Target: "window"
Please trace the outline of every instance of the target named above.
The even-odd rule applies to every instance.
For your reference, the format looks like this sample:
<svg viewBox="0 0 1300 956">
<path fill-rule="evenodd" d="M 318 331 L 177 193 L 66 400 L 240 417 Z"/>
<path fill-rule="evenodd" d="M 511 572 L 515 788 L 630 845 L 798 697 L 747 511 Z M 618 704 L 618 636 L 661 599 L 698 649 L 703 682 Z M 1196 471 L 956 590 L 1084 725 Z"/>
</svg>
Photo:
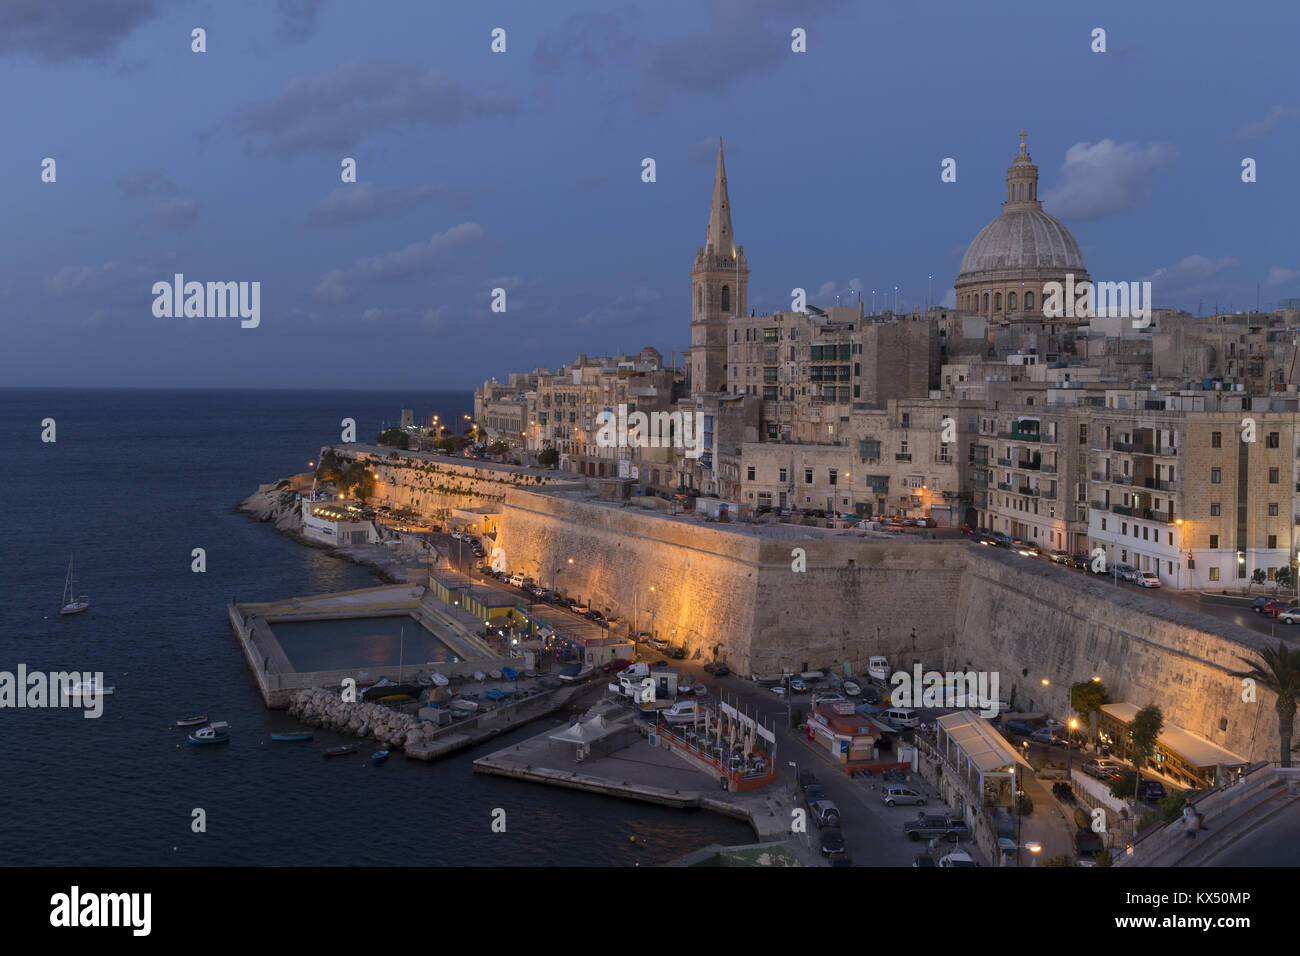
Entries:
<svg viewBox="0 0 1300 956">
<path fill-rule="evenodd" d="M 1221 516 L 1221 506 L 1219 502 L 1212 502 L 1210 505 L 1210 516 Z"/>
<path fill-rule="evenodd" d="M 805 484 L 813 484 L 813 469 L 809 467 L 805 469 Z"/>
<path fill-rule="evenodd" d="M 1268 516 L 1278 516 L 1279 512 L 1279 507 L 1277 502 L 1271 502 L 1268 506 Z"/>
<path fill-rule="evenodd" d="M 1213 567 L 1209 569 L 1209 581 L 1216 582 L 1220 580 L 1218 567 Z"/>
<path fill-rule="evenodd" d="M 902 428 L 906 429 L 910 427 L 910 413 L 904 412 L 902 415 L 902 420 L 901 424 Z"/>
<path fill-rule="evenodd" d="M 723 285 L 721 292 L 721 309 L 724 313 L 730 310 L 730 293 L 729 286 Z"/>
<path fill-rule="evenodd" d="M 1209 545 L 1210 549 L 1214 550 L 1219 548 L 1219 536 L 1215 534 L 1209 536 L 1210 545 Z"/>
<path fill-rule="evenodd" d="M 1280 447 L 1279 441 L 1280 437 L 1279 432 L 1271 432 L 1267 434 L 1266 447 L 1271 449 L 1275 449 Z"/>
<path fill-rule="evenodd" d="M 1222 433 L 1219 431 L 1215 431 L 1211 433 L 1211 444 L 1212 448 L 1222 448 Z"/>
<path fill-rule="evenodd" d="M 1279 469 L 1275 467 L 1269 469 L 1269 484 L 1275 484 L 1279 483 Z"/>
<path fill-rule="evenodd" d="M 1142 530 L 1143 534 L 1143 540 L 1148 540 L 1148 527 L 1143 526 Z"/>
<path fill-rule="evenodd" d="M 783 484 L 787 482 L 787 469 L 782 467 L 779 471 L 779 482 Z"/>
<path fill-rule="evenodd" d="M 1034 307 L 1034 292 L 1025 292 L 1025 308 L 1031 311 Z M 1032 188 L 1031 190 L 1031 199 L 1032 197 Z"/>
<path fill-rule="evenodd" d="M 1215 467 L 1211 469 L 1210 481 L 1214 484 L 1218 484 L 1221 483 L 1221 468 Z"/>
<path fill-rule="evenodd" d="M 833 468 L 828 469 L 828 480 L 830 485 L 835 486 L 837 483 L 837 478 L 838 476 L 837 469 Z"/>
<path fill-rule="evenodd" d="M 1269 535 L 1267 538 L 1267 547 L 1270 549 L 1277 549 L 1277 535 Z"/>
<path fill-rule="evenodd" d="M 748 466 L 747 471 L 747 481 L 755 481 L 755 466 Z"/>
<path fill-rule="evenodd" d="M 1127 522 L 1122 522 L 1121 527 L 1121 535 L 1128 535 L 1128 527 Z"/>
<path fill-rule="evenodd" d="M 1102 517 L 1101 522 L 1101 530 L 1107 530 L 1107 519 Z"/>
</svg>

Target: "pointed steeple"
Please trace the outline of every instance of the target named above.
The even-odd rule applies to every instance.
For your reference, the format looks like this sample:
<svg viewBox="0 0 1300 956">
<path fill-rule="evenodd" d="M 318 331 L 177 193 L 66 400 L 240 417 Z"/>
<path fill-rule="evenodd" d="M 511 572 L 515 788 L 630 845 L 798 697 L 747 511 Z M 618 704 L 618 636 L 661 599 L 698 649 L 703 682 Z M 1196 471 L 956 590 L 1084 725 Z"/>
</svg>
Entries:
<svg viewBox="0 0 1300 956">
<path fill-rule="evenodd" d="M 708 228 L 706 238 L 706 250 L 710 249 L 713 256 L 734 257 L 736 252 L 732 226 L 723 152 L 722 141 L 720 137 Z"/>
</svg>

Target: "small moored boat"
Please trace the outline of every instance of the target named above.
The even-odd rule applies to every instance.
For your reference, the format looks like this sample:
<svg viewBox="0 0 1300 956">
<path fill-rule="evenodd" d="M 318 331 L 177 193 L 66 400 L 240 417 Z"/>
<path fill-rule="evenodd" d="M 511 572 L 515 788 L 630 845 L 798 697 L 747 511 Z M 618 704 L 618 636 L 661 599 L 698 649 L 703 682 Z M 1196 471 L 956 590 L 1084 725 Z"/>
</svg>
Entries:
<svg viewBox="0 0 1300 956">
<path fill-rule="evenodd" d="M 473 676 L 476 681 L 481 682 L 486 679 L 486 674 L 481 671 L 476 671 Z"/>
<path fill-rule="evenodd" d="M 861 688 L 857 683 L 851 680 L 845 680 L 843 683 L 842 688 L 845 694 L 849 696 L 857 696 L 861 694 Z"/>
<path fill-rule="evenodd" d="M 336 757 L 356 753 L 357 749 L 356 745 L 345 745 L 343 746 L 331 748 L 326 750 L 323 755 L 326 757 Z"/>
<path fill-rule="evenodd" d="M 390 754 L 389 750 L 384 749 L 374 751 L 371 755 L 371 759 L 374 764 L 378 764 L 387 760 Z"/>
<path fill-rule="evenodd" d="M 475 701 L 459 699 L 450 703 L 450 708 L 454 710 L 466 713 L 470 713 L 475 712 L 480 705 Z"/>
<path fill-rule="evenodd" d="M 191 732 L 188 736 L 189 743 L 203 745 L 228 743 L 230 739 L 227 721 L 215 722 Z"/>
<path fill-rule="evenodd" d="M 89 608 L 89 599 L 87 595 L 75 595 L 75 580 L 73 555 L 70 555 L 69 563 L 61 605 L 60 614 L 65 616 L 83 612 Z"/>
<path fill-rule="evenodd" d="M 200 726 L 208 723 L 210 718 L 205 714 L 180 718 L 176 722 L 176 727 L 182 727 Z"/>
<path fill-rule="evenodd" d="M 446 676 L 438 672 L 434 672 L 431 676 L 433 683 L 438 687 L 445 687 L 449 685 L 450 681 Z"/>
<path fill-rule="evenodd" d="M 274 741 L 307 741 L 313 738 L 313 731 L 294 731 L 292 732 L 273 732 L 270 738 Z"/>
<path fill-rule="evenodd" d="M 67 699 L 75 699 L 85 696 L 111 696 L 115 690 L 114 686 L 105 687 L 92 680 L 90 681 L 82 681 L 65 688 L 63 696 Z"/>
</svg>

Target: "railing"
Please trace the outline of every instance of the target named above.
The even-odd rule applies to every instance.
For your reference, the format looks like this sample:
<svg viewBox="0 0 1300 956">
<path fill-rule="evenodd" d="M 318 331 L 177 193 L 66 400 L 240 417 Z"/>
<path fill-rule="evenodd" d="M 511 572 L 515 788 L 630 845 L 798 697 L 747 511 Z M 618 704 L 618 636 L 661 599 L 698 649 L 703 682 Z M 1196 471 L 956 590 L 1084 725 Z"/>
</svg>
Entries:
<svg viewBox="0 0 1300 956">
<path fill-rule="evenodd" d="M 1115 513 L 1124 516 L 1133 516 L 1134 512 L 1134 509 L 1128 506 L 1116 505 L 1112 505 L 1111 510 Z"/>
<path fill-rule="evenodd" d="M 1116 484 L 1132 486 L 1133 482 L 1133 477 L 1126 475 L 1116 474 L 1111 476 L 1110 481 Z"/>
<path fill-rule="evenodd" d="M 1111 442 L 1111 450 L 1122 452 L 1131 453 L 1133 449 L 1132 443 L 1116 441 Z"/>
<path fill-rule="evenodd" d="M 996 487 L 1000 490 L 1009 492 L 1013 489 L 1009 482 L 999 482 Z"/>
<path fill-rule="evenodd" d="M 1170 481 L 1148 477 L 1144 479 L 1143 486 L 1149 489 L 1168 491 L 1173 491 L 1177 490 L 1177 484 Z"/>
<path fill-rule="evenodd" d="M 1089 502 L 1090 508 L 1094 510 L 1104 511 L 1109 509 L 1109 505 L 1099 500 L 1094 500 Z"/>
<path fill-rule="evenodd" d="M 1046 474 L 1057 474 L 1057 466 L 1053 464 L 1041 464 L 1041 471 Z"/>
<path fill-rule="evenodd" d="M 912 462 L 912 455 L 909 453 L 896 453 L 894 457 L 895 461 L 899 461 Z"/>
<path fill-rule="evenodd" d="M 1028 496 L 1035 493 L 1031 487 L 1027 485 L 1022 485 L 1017 487 L 1017 493 Z"/>
<path fill-rule="evenodd" d="M 997 432 L 997 438 L 1005 440 L 1016 440 L 1036 443 L 1041 441 L 1039 433 L 1027 433 L 1013 430 L 1006 432 Z"/>
<path fill-rule="evenodd" d="M 1109 474 L 1102 472 L 1095 472 L 1091 472 L 1091 480 L 1102 482 L 1109 482 L 1110 478 Z"/>
<path fill-rule="evenodd" d="M 1007 467 L 1012 467 L 1012 460 L 1009 458 L 998 458 L 996 461 L 998 466 Z"/>
<path fill-rule="evenodd" d="M 1041 492 L 1041 497 L 1045 499 L 1052 500 L 1056 500 L 1057 496 L 1057 492 L 1054 490 L 1045 490 Z"/>
</svg>

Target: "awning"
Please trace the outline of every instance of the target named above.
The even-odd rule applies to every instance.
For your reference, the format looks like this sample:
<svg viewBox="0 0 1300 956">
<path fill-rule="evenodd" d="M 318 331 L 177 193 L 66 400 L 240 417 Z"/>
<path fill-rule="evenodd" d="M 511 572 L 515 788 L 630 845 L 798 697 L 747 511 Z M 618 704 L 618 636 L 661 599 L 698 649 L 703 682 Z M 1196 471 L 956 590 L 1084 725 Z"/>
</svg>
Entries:
<svg viewBox="0 0 1300 956">
<path fill-rule="evenodd" d="M 981 774 L 1003 769 L 1013 764 L 1018 764 L 1032 771 L 1030 764 L 991 725 L 987 720 L 968 710 L 941 716 L 936 723 L 960 749 L 962 753 Z"/>
<path fill-rule="evenodd" d="M 1157 742 L 1166 749 L 1176 754 L 1192 766 L 1199 768 L 1209 768 L 1221 765 L 1231 766 L 1248 765 L 1250 760 L 1181 728 L 1166 726 L 1158 735 Z M 1131 703 L 1123 702 L 1103 705 L 1100 710 L 1127 726 L 1141 708 Z"/>
</svg>

